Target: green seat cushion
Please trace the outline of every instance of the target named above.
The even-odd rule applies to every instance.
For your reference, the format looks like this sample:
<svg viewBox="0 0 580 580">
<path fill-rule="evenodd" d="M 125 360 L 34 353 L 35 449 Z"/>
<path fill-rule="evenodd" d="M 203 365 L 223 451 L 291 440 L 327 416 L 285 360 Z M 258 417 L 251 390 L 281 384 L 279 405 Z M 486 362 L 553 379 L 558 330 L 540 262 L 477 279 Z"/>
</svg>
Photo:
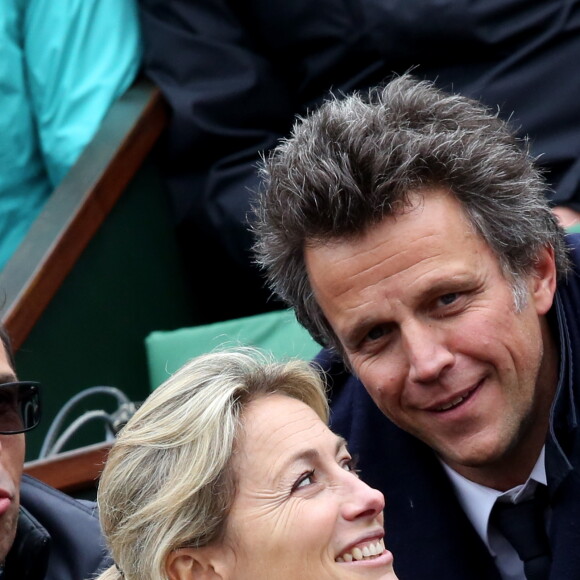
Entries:
<svg viewBox="0 0 580 580">
<path fill-rule="evenodd" d="M 233 320 L 169 331 L 154 331 L 145 338 L 151 389 L 156 388 L 191 358 L 223 347 L 244 346 L 254 346 L 270 352 L 278 359 L 292 358 L 311 359 L 317 354 L 321 347 L 297 321 L 291 310 L 281 310 Z"/>
</svg>

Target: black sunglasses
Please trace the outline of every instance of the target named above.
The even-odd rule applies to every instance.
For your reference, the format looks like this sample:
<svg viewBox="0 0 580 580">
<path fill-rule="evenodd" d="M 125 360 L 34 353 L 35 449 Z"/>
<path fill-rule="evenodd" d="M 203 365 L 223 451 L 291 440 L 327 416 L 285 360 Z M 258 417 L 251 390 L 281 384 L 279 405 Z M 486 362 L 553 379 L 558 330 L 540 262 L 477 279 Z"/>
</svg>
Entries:
<svg viewBox="0 0 580 580">
<path fill-rule="evenodd" d="M 36 427 L 40 421 L 40 385 L 36 382 L 19 381 L 15 382 L 0 384 L 0 435 L 6 435 L 24 433 Z"/>
</svg>

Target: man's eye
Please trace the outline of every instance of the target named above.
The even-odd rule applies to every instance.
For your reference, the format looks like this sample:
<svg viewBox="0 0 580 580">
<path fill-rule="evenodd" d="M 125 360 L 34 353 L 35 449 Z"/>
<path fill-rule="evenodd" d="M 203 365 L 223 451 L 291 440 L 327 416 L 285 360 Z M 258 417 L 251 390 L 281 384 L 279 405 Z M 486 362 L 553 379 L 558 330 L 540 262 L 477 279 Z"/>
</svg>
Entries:
<svg viewBox="0 0 580 580">
<path fill-rule="evenodd" d="M 442 304 L 446 306 L 451 304 L 457 300 L 460 294 L 456 293 L 448 293 L 443 295 L 442 295 L 439 299 Z"/>
<path fill-rule="evenodd" d="M 17 408 L 17 398 L 13 393 L 7 392 L 0 394 L 0 406 L 4 409 L 13 409 Z"/>
<path fill-rule="evenodd" d="M 314 475 L 316 471 L 312 470 L 302 475 L 301 475 L 292 488 L 292 491 L 305 487 L 314 483 L 315 481 Z"/>
<path fill-rule="evenodd" d="M 377 340 L 381 338 L 385 335 L 387 334 L 388 330 L 384 325 L 380 325 L 374 327 L 367 333 L 366 338 L 371 341 Z"/>
</svg>

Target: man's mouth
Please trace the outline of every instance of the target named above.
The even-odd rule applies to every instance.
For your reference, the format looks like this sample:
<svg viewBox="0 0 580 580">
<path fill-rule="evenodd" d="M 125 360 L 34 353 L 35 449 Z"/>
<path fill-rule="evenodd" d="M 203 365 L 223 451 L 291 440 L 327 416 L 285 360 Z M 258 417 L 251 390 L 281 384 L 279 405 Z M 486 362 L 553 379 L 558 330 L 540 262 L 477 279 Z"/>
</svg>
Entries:
<svg viewBox="0 0 580 580">
<path fill-rule="evenodd" d="M 11 494 L 7 491 L 3 489 L 0 489 L 0 516 L 7 512 L 10 507 L 13 498 Z"/>
<path fill-rule="evenodd" d="M 448 411 L 460 405 L 469 399 L 475 392 L 479 387 L 481 382 L 474 387 L 468 391 L 445 403 L 439 406 L 432 408 L 432 411 L 437 412 L 443 412 Z"/>
<path fill-rule="evenodd" d="M 383 539 L 365 543 L 349 549 L 349 551 L 343 553 L 334 560 L 339 563 L 356 561 L 367 560 L 374 558 L 380 555 L 385 551 L 385 547 Z"/>
</svg>

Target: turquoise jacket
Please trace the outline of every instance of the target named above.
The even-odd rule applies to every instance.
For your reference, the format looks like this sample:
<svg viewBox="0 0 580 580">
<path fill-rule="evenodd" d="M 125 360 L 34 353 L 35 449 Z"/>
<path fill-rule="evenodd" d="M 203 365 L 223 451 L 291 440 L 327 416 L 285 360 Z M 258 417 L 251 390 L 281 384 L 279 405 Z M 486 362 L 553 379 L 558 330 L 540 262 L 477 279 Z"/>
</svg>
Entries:
<svg viewBox="0 0 580 580">
<path fill-rule="evenodd" d="M 141 43 L 136 0 L 1 0 L 0 5 L 0 270 L 18 246 L 52 190 L 61 180 L 92 137 L 113 100 L 125 91 L 134 79 L 140 67 Z"/>
</svg>

